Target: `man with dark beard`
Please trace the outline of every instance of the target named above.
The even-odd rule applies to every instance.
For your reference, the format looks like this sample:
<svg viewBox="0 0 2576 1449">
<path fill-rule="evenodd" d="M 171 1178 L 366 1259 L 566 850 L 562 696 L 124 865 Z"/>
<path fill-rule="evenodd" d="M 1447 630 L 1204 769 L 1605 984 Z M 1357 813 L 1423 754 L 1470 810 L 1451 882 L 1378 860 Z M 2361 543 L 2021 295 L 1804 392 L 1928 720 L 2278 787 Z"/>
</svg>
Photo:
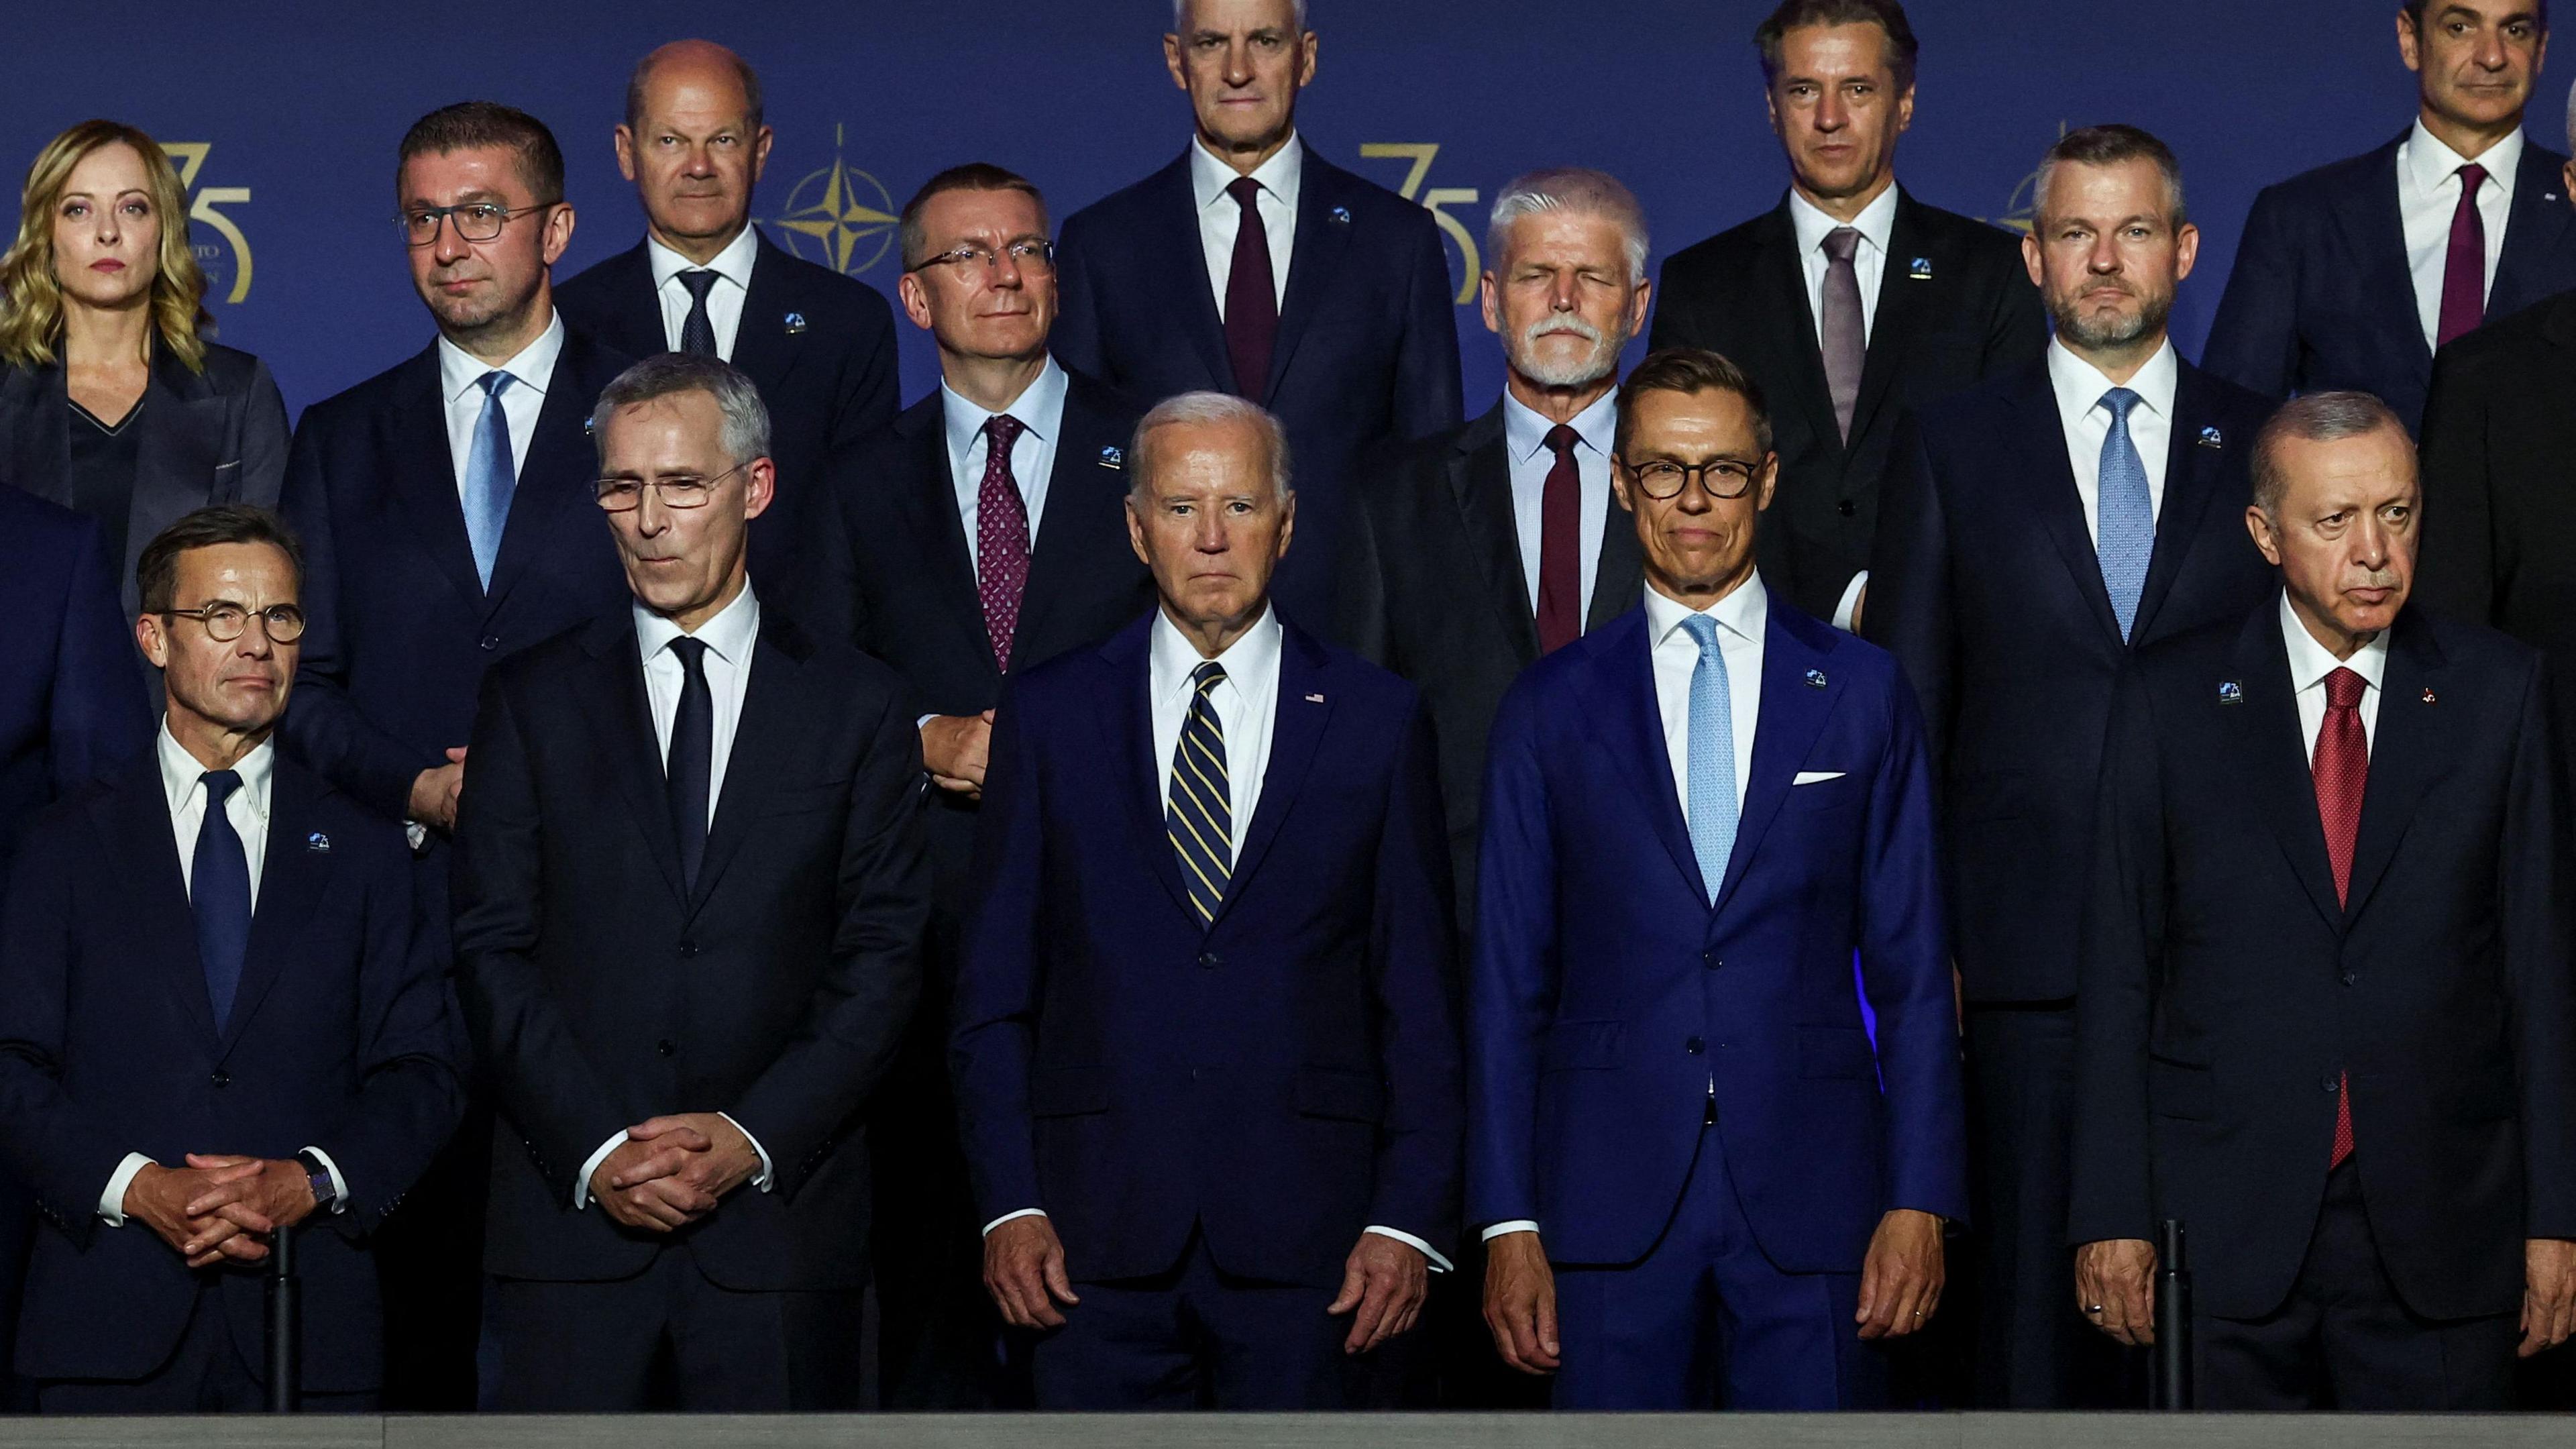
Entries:
<svg viewBox="0 0 2576 1449">
<path fill-rule="evenodd" d="M 2240 523 L 2250 491 L 2248 460 L 2268 402 L 2182 362 L 2167 336 L 2167 315 L 2198 254 L 2175 156 L 2151 134 L 2117 124 L 2071 132 L 2042 161 L 2025 261 L 2057 325 L 2044 361 L 1920 413 L 1897 436 L 1874 553 L 1866 633 L 1902 660 L 1920 699 L 1945 816 L 1955 959 L 1964 1005 L 1977 1221 L 1983 1241 L 1979 1398 L 2000 1407 L 2102 1406 L 2117 1387 L 2120 1369 L 2069 1301 L 2067 1218 L 2078 931 L 2102 748 L 2114 683 L 2134 648 L 2251 610 L 2269 588 L 2268 569 Z"/>
</svg>

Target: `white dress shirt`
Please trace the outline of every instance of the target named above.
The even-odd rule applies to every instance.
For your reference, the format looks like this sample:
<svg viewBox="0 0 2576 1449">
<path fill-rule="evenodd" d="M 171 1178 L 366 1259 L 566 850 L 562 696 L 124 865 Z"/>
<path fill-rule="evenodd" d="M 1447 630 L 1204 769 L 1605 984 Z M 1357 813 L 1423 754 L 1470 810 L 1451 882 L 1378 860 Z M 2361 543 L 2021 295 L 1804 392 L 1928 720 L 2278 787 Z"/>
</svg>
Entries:
<svg viewBox="0 0 2576 1449">
<path fill-rule="evenodd" d="M 1009 415 L 1023 426 L 1011 450 L 1011 472 L 1027 512 L 1030 548 L 1034 551 L 1061 431 L 1068 376 L 1050 356 L 1039 375 L 1000 413 Z M 943 380 L 940 392 L 951 477 L 970 557 L 975 557 L 980 519 L 979 500 L 983 475 L 990 451 L 985 427 L 996 414 L 963 397 Z"/>
<path fill-rule="evenodd" d="M 477 359 L 442 335 L 436 345 L 454 481 L 462 497 L 475 428 L 486 396 L 477 381 L 494 369 L 510 374 L 516 381 L 501 390 L 501 404 L 508 427 L 514 480 L 523 471 L 532 438 L 567 331 L 559 313 L 552 315 L 544 331 L 517 354 L 496 366 Z"/>
<path fill-rule="evenodd" d="M 709 289 L 705 305 L 719 357 L 729 362 L 733 357 L 740 321 L 759 250 L 757 231 L 747 223 L 741 233 L 704 266 L 719 278 Z M 647 235 L 647 255 L 663 320 L 667 350 L 682 351 L 683 328 L 694 301 L 688 286 L 678 279 L 681 272 L 698 269 L 698 265 Z"/>
<path fill-rule="evenodd" d="M 667 760 L 686 671 L 670 644 L 686 634 L 707 644 L 702 660 L 712 707 L 708 804 L 710 829 L 718 812 L 728 763 L 736 737 L 758 635 L 761 606 L 747 581 L 741 594 L 692 633 L 636 601 L 632 607 L 658 751 Z M 580 1167 L 572 1198 L 577 1211 L 590 1202 L 590 1181 L 600 1164 L 630 1137 L 622 1127 L 603 1142 Z M 738 1120 L 718 1112 L 746 1136 L 759 1158 L 761 1168 L 751 1184 L 765 1193 L 774 1185 L 773 1163 L 763 1144 Z"/>
<path fill-rule="evenodd" d="M 2327 705 L 2324 680 L 2338 668 L 2348 668 L 2361 677 L 2366 687 L 2357 708 L 2364 734 L 2365 758 L 2374 743 L 2388 653 L 2388 635 L 2385 629 L 2346 660 L 2339 660 L 2314 638 L 2297 616 L 2285 593 L 2281 596 L 2279 610 L 2306 756 L 2312 767 Z"/>
<path fill-rule="evenodd" d="M 1224 317 L 1234 249 L 1240 226 L 1240 206 L 1226 190 L 1240 175 L 1195 137 L 1190 148 L 1191 175 L 1201 239 L 1220 321 Z M 1283 148 L 1249 174 L 1261 189 L 1255 201 L 1271 256 L 1274 289 L 1283 308 L 1290 267 L 1302 170 L 1302 141 L 1293 134 Z"/>
<path fill-rule="evenodd" d="M 2451 229 L 2463 186 L 2458 170 L 2473 160 L 2488 173 L 2475 201 L 2484 228 L 2484 294 L 2490 294 L 2504 245 L 2524 137 L 2518 128 L 2476 158 L 2465 158 L 2430 133 L 2419 118 L 2400 146 L 2396 164 L 2398 205 L 2420 324 L 2428 346 L 2436 345 Z"/>
<path fill-rule="evenodd" d="M 1545 440 L 1555 424 L 1506 391 L 1503 398 L 1504 433 L 1516 534 L 1527 595 L 1534 616 L 1538 606 L 1543 546 L 1543 508 L 1546 480 L 1556 461 Z M 1589 614 L 1611 501 L 1610 455 L 1615 435 L 1617 392 L 1615 388 L 1570 420 L 1579 440 L 1573 451 L 1580 483 L 1578 620 Z"/>
<path fill-rule="evenodd" d="M 1872 335 L 1898 200 L 1898 188 L 1892 183 L 1848 224 L 1826 214 L 1792 187 L 1788 206 L 1802 263 L 1811 318 L 1815 324 L 1820 349 L 1823 342 L 1823 289 L 1832 263 L 1822 244 L 1831 232 L 1847 225 L 1859 231 L 1862 241 L 1855 249 L 1853 263 L 1861 299 L 1864 347 Z"/>
<path fill-rule="evenodd" d="M 269 829 L 276 747 L 273 740 L 263 740 L 231 767 L 242 780 L 226 799 L 224 813 L 242 844 L 254 913 L 261 888 Z M 156 756 L 164 789 L 184 888 L 193 893 L 194 852 L 204 822 L 207 792 L 202 780 L 208 769 L 170 734 L 166 721 L 156 740 Z M 111 1226 L 124 1225 L 123 1200 L 133 1179 L 144 1167 L 158 1164 L 144 1154 L 129 1152 L 112 1174 L 98 1203 L 98 1215 Z M 324 1165 L 336 1192 L 331 1211 L 345 1211 L 347 1187 L 335 1163 L 319 1147 L 307 1147 Z M 226 1150 L 221 1144 L 208 1144 L 209 1150 Z"/>
<path fill-rule="evenodd" d="M 1277 711 L 1284 632 L 1275 609 L 1266 609 L 1261 619 L 1214 660 L 1225 667 L 1225 678 L 1208 691 L 1225 747 L 1232 830 L 1230 853 L 1238 859 L 1266 772 Z M 1192 677 L 1204 658 L 1159 609 L 1150 628 L 1148 674 L 1150 720 L 1158 772 L 1155 782 L 1157 815 L 1162 814 L 1171 770 L 1195 688 Z M 1434 1271 L 1448 1271 L 1453 1265 L 1421 1238 L 1393 1228 L 1371 1225 L 1364 1231 L 1397 1240 L 1423 1253 Z M 1004 1214 L 983 1226 L 985 1235 L 1012 1219 L 1046 1214 L 1033 1206 Z"/>
<path fill-rule="evenodd" d="M 2047 364 L 2086 528 L 2098 548 L 2101 452 L 2114 418 L 2102 399 L 2114 386 L 2125 386 L 2140 397 L 2128 416 L 2129 436 L 2145 468 L 2152 518 L 2160 518 L 2174 424 L 2173 414 L 2179 371 L 2178 357 L 2169 339 L 2126 384 L 2115 384 L 2095 366 L 2053 339 L 2047 350 Z"/>
</svg>

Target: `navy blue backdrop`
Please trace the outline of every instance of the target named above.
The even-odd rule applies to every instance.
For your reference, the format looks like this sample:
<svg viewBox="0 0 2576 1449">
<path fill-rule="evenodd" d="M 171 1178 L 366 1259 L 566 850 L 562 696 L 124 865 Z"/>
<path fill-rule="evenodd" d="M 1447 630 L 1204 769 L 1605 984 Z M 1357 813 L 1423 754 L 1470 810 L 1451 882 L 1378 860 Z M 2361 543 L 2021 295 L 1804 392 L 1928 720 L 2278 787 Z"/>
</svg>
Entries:
<svg viewBox="0 0 2576 1449">
<path fill-rule="evenodd" d="M 1030 175 L 1064 213 L 1163 164 L 1186 143 L 1189 112 L 1159 58 L 1166 0 L 943 4 L 888 0 L 755 4 L 712 24 L 709 7 L 658 0 L 526 0 L 485 7 L 393 7 L 334 0 L 246 0 L 224 7 L 148 0 L 108 23 L 80 6 L 31 6 L 9 17 L 0 171 L 13 185 L 42 141 L 68 123 L 102 112 L 143 126 L 181 157 L 222 339 L 268 358 L 294 410 L 373 373 L 422 347 L 431 329 L 409 288 L 391 215 L 393 148 L 411 119 L 448 101 L 486 97 L 524 107 L 552 125 L 567 151 L 578 229 L 560 276 L 634 243 L 642 218 L 610 148 L 630 64 L 657 42 L 699 33 L 735 46 L 761 70 L 777 143 L 754 210 L 776 237 L 893 292 L 892 211 L 928 174 L 961 160 L 990 160 Z M 1452 269 L 1483 239 L 1483 211 L 1504 179 L 1537 165 L 1579 163 L 1609 168 L 1641 195 L 1660 256 L 1776 203 L 1786 172 L 1767 128 L 1751 32 L 1770 0 L 1316 0 L 1321 71 L 1299 114 L 1309 145 L 1452 216 Z M 2027 210 L 2029 173 L 2060 127 L 2120 119 L 2156 130 L 2181 153 L 2205 249 L 2177 312 L 2177 337 L 2196 356 L 2252 195 L 2264 183 L 2389 140 L 2412 116 L 2412 80 L 2394 54 L 2394 0 L 2168 0 L 2122 13 L 2029 0 L 1917 0 L 1911 13 L 1925 47 L 1917 119 L 1900 152 L 1901 181 L 1932 204 L 2004 222 Z M 1495 350 L 1471 304 L 1459 312 L 1471 413 L 1500 387 Z M 2531 130 L 2559 148 L 2565 89 L 2544 76 Z M 907 399 L 935 376 L 927 341 L 902 323 Z"/>
</svg>

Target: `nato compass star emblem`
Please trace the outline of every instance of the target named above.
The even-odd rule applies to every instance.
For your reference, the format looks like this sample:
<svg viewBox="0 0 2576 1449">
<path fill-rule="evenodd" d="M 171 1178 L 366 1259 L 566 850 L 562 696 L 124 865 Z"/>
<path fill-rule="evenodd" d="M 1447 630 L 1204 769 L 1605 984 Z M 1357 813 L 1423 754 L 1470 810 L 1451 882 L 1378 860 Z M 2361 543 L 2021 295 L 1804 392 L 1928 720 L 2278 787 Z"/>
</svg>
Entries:
<svg viewBox="0 0 2576 1449">
<path fill-rule="evenodd" d="M 784 235 L 789 250 L 807 260 L 820 262 L 845 275 L 858 276 L 877 264 L 891 247 L 899 219 L 889 194 L 875 177 L 848 164 L 843 155 L 843 129 L 835 126 L 835 154 L 829 165 L 806 176 L 790 191 L 785 210 L 769 223 Z"/>
</svg>

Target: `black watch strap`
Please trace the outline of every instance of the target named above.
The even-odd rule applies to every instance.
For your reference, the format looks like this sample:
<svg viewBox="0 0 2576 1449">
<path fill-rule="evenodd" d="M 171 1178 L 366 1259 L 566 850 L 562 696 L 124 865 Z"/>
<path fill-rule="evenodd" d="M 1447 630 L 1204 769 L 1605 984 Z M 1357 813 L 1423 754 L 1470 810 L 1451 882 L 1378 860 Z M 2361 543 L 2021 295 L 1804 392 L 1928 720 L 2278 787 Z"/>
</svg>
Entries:
<svg viewBox="0 0 2576 1449">
<path fill-rule="evenodd" d="M 318 1206 L 329 1207 L 338 1197 L 330 1170 L 315 1152 L 307 1149 L 298 1151 L 296 1158 L 306 1169 L 309 1184 Z"/>
</svg>

